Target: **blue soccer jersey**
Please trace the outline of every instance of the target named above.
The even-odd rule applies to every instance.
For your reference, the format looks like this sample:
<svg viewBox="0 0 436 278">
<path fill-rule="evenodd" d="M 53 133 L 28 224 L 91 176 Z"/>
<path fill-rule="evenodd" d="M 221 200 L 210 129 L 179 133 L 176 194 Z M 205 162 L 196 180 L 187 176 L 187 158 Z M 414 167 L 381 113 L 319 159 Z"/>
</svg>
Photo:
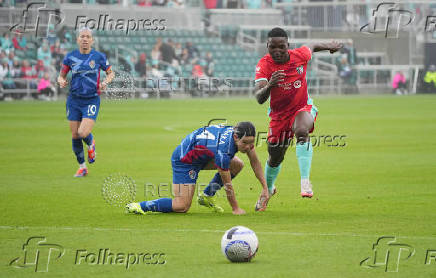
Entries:
<svg viewBox="0 0 436 278">
<path fill-rule="evenodd" d="M 72 72 L 72 77 L 70 87 L 70 95 L 86 98 L 91 98 L 100 95 L 99 85 L 100 83 L 100 69 L 106 71 L 111 67 L 104 53 L 96 51 L 93 48 L 89 54 L 81 54 L 79 50 L 75 50 L 67 54 L 64 59 L 62 71 L 66 73 L 71 70 Z"/>
<path fill-rule="evenodd" d="M 173 155 L 173 159 L 177 159 L 183 163 L 195 165 L 201 169 L 213 158 L 216 166 L 224 170 L 228 170 L 230 166 L 230 162 L 237 151 L 237 147 L 234 141 L 233 136 L 234 131 L 232 126 L 227 126 L 216 125 L 212 126 L 204 127 L 196 130 L 183 139 L 181 143 L 177 148 Z"/>
</svg>

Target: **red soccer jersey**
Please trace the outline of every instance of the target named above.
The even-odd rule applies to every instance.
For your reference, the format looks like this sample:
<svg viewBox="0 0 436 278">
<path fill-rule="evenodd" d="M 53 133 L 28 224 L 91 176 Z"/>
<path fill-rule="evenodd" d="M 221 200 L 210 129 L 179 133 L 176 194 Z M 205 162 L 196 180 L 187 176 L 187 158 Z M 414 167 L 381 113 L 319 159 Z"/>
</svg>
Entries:
<svg viewBox="0 0 436 278">
<path fill-rule="evenodd" d="M 311 57 L 311 50 L 306 46 L 302 46 L 302 47 L 294 49 L 288 51 L 290 58 L 288 62 L 284 64 L 276 64 L 273 60 L 269 53 L 261 58 L 256 67 L 255 82 L 262 80 L 269 81 L 274 71 L 283 70 L 286 76 L 283 82 L 279 82 L 277 87 L 273 87 L 270 92 L 270 111 L 269 115 L 271 119 L 276 120 L 284 119 L 288 118 L 307 104 L 308 98 L 306 75 L 307 64 Z"/>
</svg>

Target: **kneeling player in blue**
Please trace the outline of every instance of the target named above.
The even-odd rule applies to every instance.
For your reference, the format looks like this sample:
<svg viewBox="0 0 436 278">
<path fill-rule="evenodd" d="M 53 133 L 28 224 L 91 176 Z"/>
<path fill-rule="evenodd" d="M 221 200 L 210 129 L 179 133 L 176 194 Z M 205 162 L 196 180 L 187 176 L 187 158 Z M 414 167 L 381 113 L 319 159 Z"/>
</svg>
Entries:
<svg viewBox="0 0 436 278">
<path fill-rule="evenodd" d="M 72 73 L 70 91 L 66 103 L 66 111 L 72 135 L 72 143 L 73 151 L 79 164 L 79 168 L 74 176 L 81 177 L 88 175 L 88 170 L 85 163 L 82 139 L 88 147 L 88 161 L 90 164 L 95 162 L 95 141 L 91 132 L 98 115 L 100 103 L 100 90 L 105 90 L 107 86 L 114 78 L 114 74 L 105 55 L 92 49 L 93 40 L 92 31 L 87 28 L 83 28 L 78 31 L 77 42 L 79 48 L 68 53 L 64 58 L 62 69 L 58 78 L 58 82 L 61 88 L 65 88 L 68 83 L 66 76 L 71 69 Z M 100 68 L 106 72 L 106 79 L 100 83 Z"/>
<path fill-rule="evenodd" d="M 262 195 L 268 200 L 268 189 L 261 165 L 254 148 L 255 136 L 256 131 L 254 125 L 250 122 L 240 122 L 235 127 L 218 125 L 204 127 L 196 130 L 183 139 L 180 145 L 176 147 L 172 155 L 173 187 L 174 198 L 162 198 L 150 201 L 145 201 L 138 203 L 131 203 L 126 206 L 127 212 L 141 214 L 148 212 L 187 212 L 191 205 L 199 172 L 203 170 L 212 170 L 217 169 L 218 171 L 198 199 L 199 204 L 212 209 L 217 212 L 223 212 L 222 208 L 216 205 L 213 198 L 216 192 L 224 186 L 226 193 L 227 199 L 232 209 L 233 215 L 245 214 L 245 211 L 239 207 L 235 196 L 232 184 L 232 180 L 243 169 L 243 161 L 234 155 L 237 152 L 245 153 L 249 158 L 251 167 L 256 177 L 259 181 L 262 187 Z"/>
</svg>

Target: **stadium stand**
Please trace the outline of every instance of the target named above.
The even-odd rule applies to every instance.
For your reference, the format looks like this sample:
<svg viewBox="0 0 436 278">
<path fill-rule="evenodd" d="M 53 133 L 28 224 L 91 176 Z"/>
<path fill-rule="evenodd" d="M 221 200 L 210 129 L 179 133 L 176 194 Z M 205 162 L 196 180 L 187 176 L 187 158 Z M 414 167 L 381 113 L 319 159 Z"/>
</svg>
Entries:
<svg viewBox="0 0 436 278">
<path fill-rule="evenodd" d="M 145 18 L 171 19 L 162 22 L 156 30 L 127 30 L 103 30 L 97 26 L 95 48 L 107 53 L 116 70 L 134 79 L 135 95 L 153 96 L 157 81 L 170 78 L 165 84 L 170 85 L 173 93 L 187 92 L 192 95 L 212 95 L 216 93 L 199 93 L 186 86 L 186 80 L 194 79 L 195 88 L 203 87 L 214 78 L 222 80 L 229 77 L 231 85 L 226 87 L 225 94 L 246 93 L 251 91 L 255 66 L 258 60 L 266 51 L 265 45 L 267 33 L 272 27 L 280 26 L 288 31 L 292 48 L 313 42 L 336 40 L 352 45 L 353 55 L 345 52 L 335 54 L 317 53 L 310 64 L 308 75 L 310 93 L 333 93 L 391 91 L 391 81 L 394 74 L 401 69 L 409 81 L 409 92 L 416 92 L 419 82 L 424 79 L 424 55 L 422 50 L 424 43 L 436 42 L 436 31 L 424 31 L 427 16 L 436 13 L 436 5 L 423 1 L 415 1 L 409 4 L 398 4 L 398 8 L 408 9 L 415 14 L 414 23 L 399 32 L 396 40 L 388 40 L 379 34 L 369 39 L 361 34 L 360 28 L 371 21 L 377 2 L 352 0 L 342 1 L 298 1 L 282 0 L 270 1 L 188 0 L 180 1 L 152 0 L 88 1 L 52 1 L 51 6 L 57 15 L 68 14 L 56 29 L 48 25 L 45 39 L 36 38 L 30 34 L 19 36 L 7 31 L 11 22 L 23 24 L 25 1 L 1 1 L 0 16 L 1 46 L 0 63 L 7 58 L 7 66 L 2 64 L 0 74 L 3 93 L 25 94 L 30 97 L 44 72 L 49 72 L 53 82 L 63 55 L 75 46 L 74 28 L 90 19 L 98 19 L 102 12 L 110 18 L 138 21 Z M 37 18 L 48 21 L 48 16 L 28 10 L 24 22 L 34 22 Z M 32 73 L 22 80 L 23 75 L 17 68 L 23 68 L 24 59 L 28 61 Z M 379 12 L 379 20 L 387 19 L 388 14 Z M 123 80 L 118 76 L 119 86 L 122 87 Z M 158 92 L 157 96 L 171 95 Z"/>
</svg>

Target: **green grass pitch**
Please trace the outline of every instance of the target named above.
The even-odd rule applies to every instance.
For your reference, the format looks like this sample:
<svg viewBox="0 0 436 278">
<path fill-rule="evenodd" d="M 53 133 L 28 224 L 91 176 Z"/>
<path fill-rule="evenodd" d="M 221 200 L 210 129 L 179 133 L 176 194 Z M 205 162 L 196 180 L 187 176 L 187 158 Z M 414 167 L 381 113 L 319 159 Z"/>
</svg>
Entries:
<svg viewBox="0 0 436 278">
<path fill-rule="evenodd" d="M 254 121 L 258 131 L 267 131 L 266 105 L 260 106 L 253 99 L 212 99 L 103 101 L 94 133 L 97 145 L 97 161 L 89 167 L 89 176 L 81 179 L 72 178 L 77 166 L 71 147 L 71 140 L 63 102 L 24 102 L 0 103 L 0 207 L 1 213 L 0 236 L 1 277 L 301 277 L 436 277 L 436 96 L 399 96 L 314 97 L 320 111 L 314 134 L 319 140 L 320 136 L 344 135 L 345 147 L 329 147 L 324 141 L 314 149 L 311 177 L 315 194 L 313 199 L 300 199 L 299 194 L 299 172 L 294 149 L 289 149 L 277 182 L 278 194 L 272 199 L 266 212 L 256 214 L 253 207 L 261 190 L 244 154 L 236 154 L 246 162 L 243 171 L 234 181 L 238 202 L 248 213 L 243 216 L 233 216 L 224 195 L 220 195 L 218 201 L 227 211 L 222 215 L 215 214 L 200 206 L 194 201 L 188 214 L 126 215 L 123 210 L 108 205 L 101 196 L 101 185 L 109 174 L 123 173 L 133 178 L 137 186 L 137 201 L 152 198 L 149 187 L 146 194 L 145 183 L 171 183 L 170 154 L 185 135 L 214 118 L 225 118 L 231 124 L 244 120 Z M 258 254 L 250 264 L 232 264 L 221 254 L 220 241 L 224 231 L 235 225 L 247 226 L 256 232 L 260 243 Z M 46 237 L 46 244 L 53 244 L 47 273 L 35 272 L 34 258 L 38 255 L 39 271 L 44 270 L 44 260 L 48 260 L 48 245 L 25 246 L 28 258 L 27 264 L 23 264 L 23 246 L 29 237 Z M 120 255 L 118 264 L 104 264 L 96 258 L 101 248 Z M 125 260 L 129 253 L 131 261 L 139 254 L 164 253 L 159 261 L 149 257 L 126 267 Z M 381 242 L 373 251 L 373 245 L 381 236 L 395 236 L 396 242 Z M 264 142 L 257 150 L 263 166 L 268 155 Z M 200 174 L 199 183 L 207 183 L 215 172 L 205 171 Z M 8 265 L 14 258 L 21 258 L 21 268 Z M 369 257 L 366 267 L 359 264 Z M 65 252 L 58 258 L 61 247 Z M 374 255 L 379 263 L 374 265 Z"/>
</svg>

